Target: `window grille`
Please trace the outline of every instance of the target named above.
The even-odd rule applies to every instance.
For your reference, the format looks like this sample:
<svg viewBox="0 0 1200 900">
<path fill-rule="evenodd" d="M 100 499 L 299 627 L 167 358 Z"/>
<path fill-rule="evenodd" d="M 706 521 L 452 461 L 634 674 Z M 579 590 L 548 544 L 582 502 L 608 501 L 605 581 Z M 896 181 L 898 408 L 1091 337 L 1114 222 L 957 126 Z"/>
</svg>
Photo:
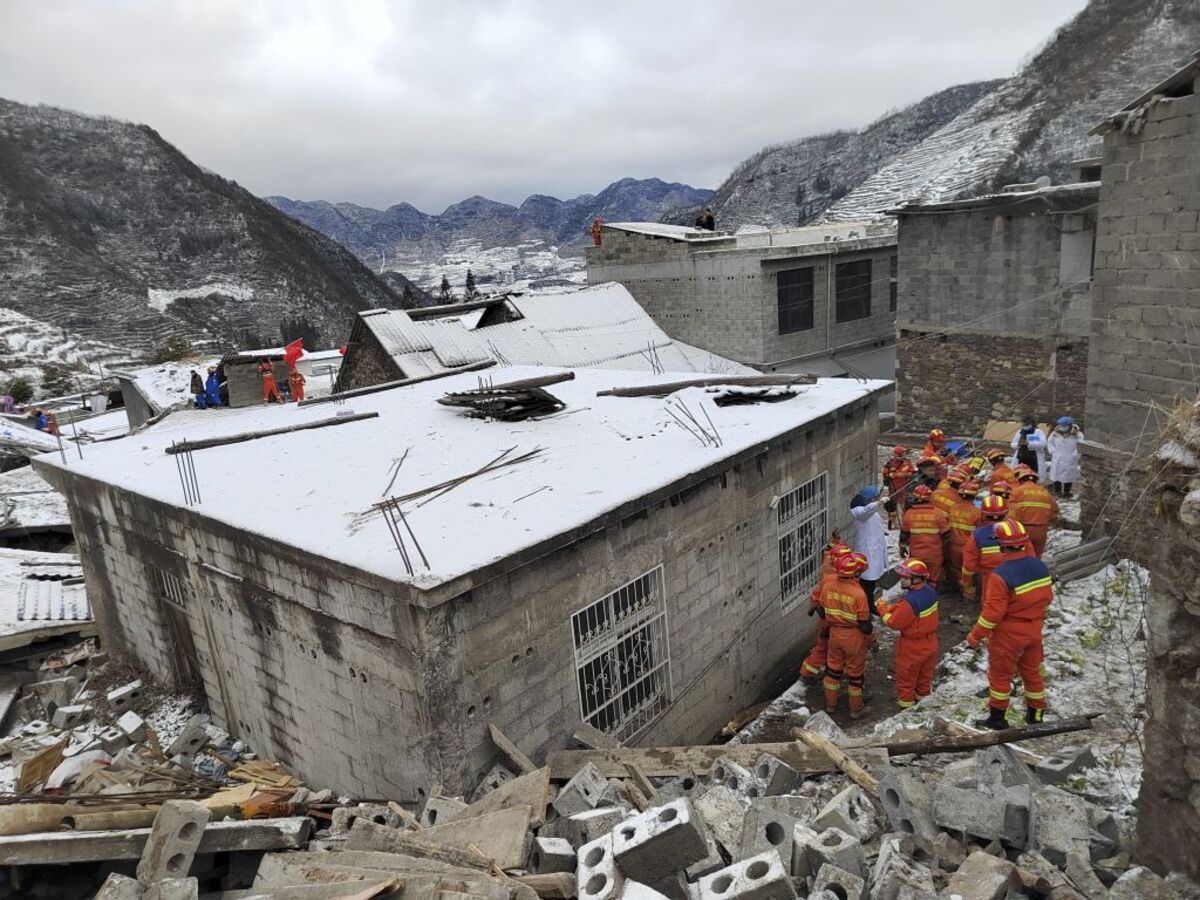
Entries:
<svg viewBox="0 0 1200 900">
<path fill-rule="evenodd" d="M 781 271 L 776 274 L 777 288 L 778 333 L 782 335 L 812 329 L 814 324 L 814 288 L 813 269 L 809 267 Z"/>
<path fill-rule="evenodd" d="M 186 607 L 188 603 L 187 590 L 183 581 L 172 573 L 153 567 L 149 567 L 156 586 L 162 599 L 179 607 Z"/>
<path fill-rule="evenodd" d="M 784 613 L 788 612 L 815 587 L 820 577 L 822 551 L 826 541 L 827 529 L 827 472 L 821 474 L 783 496 L 777 505 L 779 545 L 781 603 Z"/>
<path fill-rule="evenodd" d="M 837 264 L 835 272 L 836 322 L 841 323 L 871 316 L 871 298 L 872 264 L 870 259 Z"/>
<path fill-rule="evenodd" d="M 667 639 L 663 567 L 659 566 L 572 615 L 573 643 L 582 720 L 624 741 L 636 736 L 666 709 L 671 699 L 670 657 Z"/>
<path fill-rule="evenodd" d="M 896 312 L 898 307 L 898 255 L 892 255 L 889 259 L 889 311 Z"/>
</svg>

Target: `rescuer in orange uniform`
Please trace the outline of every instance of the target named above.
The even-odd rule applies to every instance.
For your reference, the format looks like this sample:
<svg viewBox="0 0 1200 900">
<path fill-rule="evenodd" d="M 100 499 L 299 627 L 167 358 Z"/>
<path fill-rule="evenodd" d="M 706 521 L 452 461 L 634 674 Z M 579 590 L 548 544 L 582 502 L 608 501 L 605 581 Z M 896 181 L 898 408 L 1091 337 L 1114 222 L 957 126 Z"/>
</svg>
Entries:
<svg viewBox="0 0 1200 900">
<path fill-rule="evenodd" d="M 931 681 L 938 654 L 937 630 L 939 621 L 937 591 L 929 582 L 929 568 L 920 559 L 906 559 L 897 568 L 904 594 L 890 604 L 882 598 L 876 602 L 876 608 L 885 626 L 901 632 L 896 649 L 894 678 L 898 703 L 901 708 L 908 708 L 931 693 Z"/>
<path fill-rule="evenodd" d="M 289 384 L 291 395 L 292 402 L 299 402 L 305 399 L 304 394 L 306 379 L 297 369 L 293 368 L 289 373 Z"/>
<path fill-rule="evenodd" d="M 1010 499 L 1011 517 L 1022 523 L 1028 533 L 1034 554 L 1040 559 L 1044 551 L 1050 525 L 1059 514 L 1059 508 L 1057 502 L 1050 492 L 1038 482 L 1038 475 L 1032 468 L 1022 465 L 1015 470 L 1018 481 Z"/>
<path fill-rule="evenodd" d="M 284 402 L 280 394 L 275 380 L 273 364 L 268 360 L 264 360 L 258 364 L 257 370 L 262 378 L 263 392 L 263 403 L 266 404 L 273 398 L 278 404 Z"/>
<path fill-rule="evenodd" d="M 889 490 L 891 501 L 888 513 L 888 529 L 894 529 L 909 503 L 907 488 L 916 475 L 916 467 L 908 457 L 906 448 L 902 446 L 893 447 L 892 455 L 882 466 L 882 482 Z"/>
<path fill-rule="evenodd" d="M 932 493 L 927 486 L 922 484 L 912 490 L 913 504 L 906 512 L 902 521 L 899 539 L 900 551 L 904 556 L 919 559 L 929 568 L 929 582 L 936 587 L 940 580 L 949 540 L 949 521 L 947 515 L 929 504 Z"/>
<path fill-rule="evenodd" d="M 810 606 L 808 614 L 812 616 L 820 610 L 819 600 L 822 590 L 827 583 L 836 579 L 836 561 L 842 557 L 852 555 L 853 551 L 834 533 L 822 554 L 822 575 L 817 585 L 810 594 Z M 806 684 L 815 685 L 825 669 L 827 658 L 829 626 L 823 616 L 817 628 L 817 640 L 800 668 L 800 677 Z"/>
<path fill-rule="evenodd" d="M 941 458 L 945 453 L 946 436 L 942 430 L 935 428 L 930 433 L 924 449 L 924 456 Z"/>
<path fill-rule="evenodd" d="M 1001 563 L 999 547 L 994 534 L 994 526 L 1009 515 L 1009 505 L 1004 498 L 992 495 L 984 498 L 981 509 L 982 522 L 969 537 L 963 549 L 963 559 L 960 580 L 960 587 L 963 594 L 967 599 L 974 599 L 978 596 L 977 581 L 984 573 L 993 569 Z"/>
<path fill-rule="evenodd" d="M 975 505 L 974 501 L 980 490 L 979 482 L 972 480 L 967 480 L 959 488 L 959 501 L 948 514 L 950 529 L 950 544 L 948 550 L 948 580 L 954 584 L 961 584 L 961 575 L 965 547 L 972 534 L 982 521 L 982 511 Z"/>
<path fill-rule="evenodd" d="M 836 577 L 822 586 L 818 602 L 818 614 L 824 619 L 829 631 L 827 660 L 823 685 L 827 712 L 834 713 L 837 708 L 842 679 L 846 680 L 851 719 L 860 718 L 865 712 L 863 688 L 869 636 L 873 629 L 866 595 L 858 580 L 858 575 L 868 567 L 867 559 L 859 553 L 840 557 L 835 563 Z"/>
<path fill-rule="evenodd" d="M 989 716 L 977 725 L 997 730 L 1007 727 L 1005 719 L 1010 700 L 1013 677 L 1018 671 L 1023 682 L 1027 724 L 1041 723 L 1046 703 L 1045 687 L 1041 670 L 1043 659 L 1043 618 L 1053 599 L 1052 579 L 1049 570 L 1041 560 L 1026 553 L 1028 536 L 1023 525 L 1016 520 L 1006 519 L 995 526 L 995 538 L 999 544 L 1002 561 L 993 571 L 985 573 L 981 614 L 965 642 L 975 648 L 985 639 L 988 643 Z"/>
<path fill-rule="evenodd" d="M 997 448 L 987 452 L 987 458 L 993 467 L 989 479 L 989 485 L 993 487 L 1000 482 L 1006 482 L 1011 485 L 1017 480 L 1012 468 L 1008 465 L 1006 452 Z"/>
<path fill-rule="evenodd" d="M 931 502 L 934 507 L 949 516 L 950 512 L 960 502 L 959 487 L 968 479 L 968 475 L 959 468 L 949 473 L 932 493 Z"/>
</svg>

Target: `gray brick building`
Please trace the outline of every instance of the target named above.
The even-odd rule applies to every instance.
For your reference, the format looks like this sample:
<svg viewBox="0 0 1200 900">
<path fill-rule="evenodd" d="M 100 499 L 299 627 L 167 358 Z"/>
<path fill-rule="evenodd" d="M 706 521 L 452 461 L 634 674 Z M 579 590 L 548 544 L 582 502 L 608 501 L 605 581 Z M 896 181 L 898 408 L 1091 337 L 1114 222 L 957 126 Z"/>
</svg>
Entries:
<svg viewBox="0 0 1200 900">
<path fill-rule="evenodd" d="M 1087 367 L 1092 257 L 1099 183 L 1089 181 L 1059 186 L 1018 185 L 994 195 L 936 204 L 913 204 L 897 209 L 899 272 L 897 323 L 897 427 L 918 432 L 937 425 L 959 435 L 979 435 L 990 419 L 1009 421 L 1031 413 L 1046 422 L 1065 414 L 1082 420 Z M 1095 161 L 1085 161 L 1078 167 L 1085 177 L 1095 177 Z"/>
<path fill-rule="evenodd" d="M 895 232 L 889 223 L 855 223 L 729 235 L 654 223 L 617 223 L 603 226 L 601 246 L 587 248 L 588 283 L 620 282 L 672 338 L 700 347 L 763 371 L 810 371 L 822 374 L 859 374 L 890 379 L 894 376 Z"/>
<path fill-rule="evenodd" d="M 1096 127 L 1104 146 L 1092 305 L 1093 325 L 1086 399 L 1088 441 L 1082 446 L 1086 484 L 1082 512 L 1084 531 L 1115 536 L 1120 554 L 1136 559 L 1152 571 L 1145 615 L 1149 646 L 1144 776 L 1139 798 L 1138 859 L 1161 872 L 1178 868 L 1200 878 L 1200 732 L 1200 685 L 1196 678 L 1200 640 L 1200 539 L 1194 508 L 1187 512 L 1200 472 L 1196 462 L 1197 396 L 1200 329 L 1200 57 Z M 1165 433 L 1174 415 L 1173 435 Z"/>
<path fill-rule="evenodd" d="M 874 477 L 879 399 L 890 384 L 826 378 L 782 402 L 720 406 L 716 394 L 692 387 L 676 395 L 702 420 L 701 405 L 721 434 L 719 443 L 703 442 L 671 421 L 662 398 L 597 396 L 603 389 L 646 386 L 673 380 L 649 373 L 579 369 L 575 379 L 549 388 L 568 408 L 557 416 L 509 423 L 476 419 L 436 402 L 446 391 L 475 389 L 478 375 L 460 374 L 360 396 L 343 403 L 177 413 L 133 438 L 95 444 L 82 460 L 39 459 L 34 465 L 68 500 L 87 583 L 105 647 L 166 681 L 200 684 L 216 721 L 267 757 L 276 757 L 310 781 L 361 795 L 413 800 L 438 781 L 448 793 L 471 789 L 495 759 L 487 724 L 492 721 L 533 757 L 563 745 L 582 719 L 631 743 L 706 741 L 736 712 L 756 700 L 769 680 L 796 665 L 815 625 L 805 606 L 829 529 L 847 525 L 849 498 Z M 190 463 L 176 441 L 217 439 L 190 452 L 200 495 L 185 503 L 178 472 Z M 519 367 L 488 370 L 496 384 L 547 371 Z M 443 488 L 490 462 L 503 467 Z M 399 524 L 385 498 L 396 498 L 406 518 Z"/>
</svg>

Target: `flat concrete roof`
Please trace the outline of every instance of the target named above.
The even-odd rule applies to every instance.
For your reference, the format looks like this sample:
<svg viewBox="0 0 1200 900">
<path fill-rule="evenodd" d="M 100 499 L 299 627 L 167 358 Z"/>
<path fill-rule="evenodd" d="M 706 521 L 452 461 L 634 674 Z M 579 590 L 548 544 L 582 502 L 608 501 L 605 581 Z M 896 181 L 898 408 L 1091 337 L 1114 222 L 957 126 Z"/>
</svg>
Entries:
<svg viewBox="0 0 1200 900">
<path fill-rule="evenodd" d="M 1057 212 L 1069 212 L 1098 201 L 1101 182 L 1095 181 L 1055 185 L 1029 190 L 1000 192 L 956 200 L 933 203 L 914 203 L 886 211 L 890 215 L 922 215 L 985 208 L 1025 205 L 1029 213 L 1050 211 Z"/>
</svg>

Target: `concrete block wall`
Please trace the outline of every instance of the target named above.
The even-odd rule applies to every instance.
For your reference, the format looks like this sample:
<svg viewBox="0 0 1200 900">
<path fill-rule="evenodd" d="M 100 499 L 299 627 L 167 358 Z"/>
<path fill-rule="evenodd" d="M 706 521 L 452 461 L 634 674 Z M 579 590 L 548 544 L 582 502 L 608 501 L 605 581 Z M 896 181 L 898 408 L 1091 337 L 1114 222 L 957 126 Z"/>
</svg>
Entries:
<svg viewBox="0 0 1200 900">
<path fill-rule="evenodd" d="M 228 388 L 229 406 L 240 407 L 261 405 L 263 401 L 262 377 L 257 369 L 259 359 L 246 362 L 224 364 L 224 374 Z M 272 367 L 281 396 L 286 396 L 289 370 L 285 362 L 279 360 L 274 362 Z"/>
<path fill-rule="evenodd" d="M 397 364 L 383 348 L 373 333 L 359 319 L 353 328 L 344 358 L 335 383 L 336 391 L 344 391 L 381 384 L 403 378 Z"/>
<path fill-rule="evenodd" d="M 1200 98 L 1195 94 L 1158 103 L 1149 108 L 1144 128 L 1137 136 L 1114 131 L 1106 136 L 1092 299 L 1095 330 L 1090 356 L 1091 375 L 1087 403 L 1090 439 L 1117 449 L 1131 450 L 1145 427 L 1154 432 L 1159 424 L 1148 403 L 1171 406 L 1176 397 L 1195 397 L 1200 347 Z"/>
</svg>

